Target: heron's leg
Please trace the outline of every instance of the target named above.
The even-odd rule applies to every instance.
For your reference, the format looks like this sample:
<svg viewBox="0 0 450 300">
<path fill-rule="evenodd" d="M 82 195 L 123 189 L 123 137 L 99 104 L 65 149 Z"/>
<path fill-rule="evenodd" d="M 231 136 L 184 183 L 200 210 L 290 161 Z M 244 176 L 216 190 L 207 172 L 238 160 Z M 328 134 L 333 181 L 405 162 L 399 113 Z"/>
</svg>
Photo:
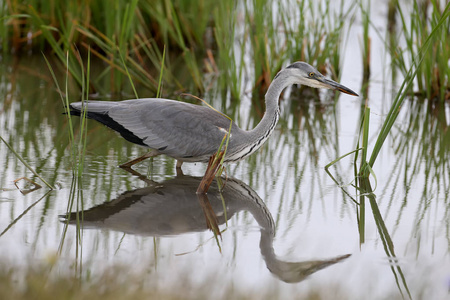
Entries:
<svg viewBox="0 0 450 300">
<path fill-rule="evenodd" d="M 160 184 L 156 182 L 147 178 L 147 177 L 136 171 L 130 167 L 123 167 L 121 168 L 133 175 L 136 176 L 141 180 L 148 184 L 148 186 L 156 186 Z"/>
<path fill-rule="evenodd" d="M 130 168 L 134 165 L 148 158 L 156 156 L 160 154 L 157 150 L 151 150 L 151 151 L 135 159 L 129 161 L 125 163 L 120 165 L 119 167 L 124 168 Z"/>
<path fill-rule="evenodd" d="M 177 160 L 176 167 L 176 172 L 177 176 L 182 176 L 184 175 L 182 170 L 181 167 L 183 163 L 183 161 L 179 160 Z"/>
</svg>

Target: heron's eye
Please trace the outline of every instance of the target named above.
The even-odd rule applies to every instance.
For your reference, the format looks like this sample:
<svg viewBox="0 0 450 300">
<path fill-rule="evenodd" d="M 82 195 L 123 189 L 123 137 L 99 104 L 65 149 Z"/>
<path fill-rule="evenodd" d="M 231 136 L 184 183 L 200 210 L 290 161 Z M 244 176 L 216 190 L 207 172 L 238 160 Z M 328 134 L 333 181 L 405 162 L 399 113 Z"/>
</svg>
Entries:
<svg viewBox="0 0 450 300">
<path fill-rule="evenodd" d="M 309 77 L 314 77 L 314 73 L 312 72 L 310 72 L 309 75 Z"/>
</svg>

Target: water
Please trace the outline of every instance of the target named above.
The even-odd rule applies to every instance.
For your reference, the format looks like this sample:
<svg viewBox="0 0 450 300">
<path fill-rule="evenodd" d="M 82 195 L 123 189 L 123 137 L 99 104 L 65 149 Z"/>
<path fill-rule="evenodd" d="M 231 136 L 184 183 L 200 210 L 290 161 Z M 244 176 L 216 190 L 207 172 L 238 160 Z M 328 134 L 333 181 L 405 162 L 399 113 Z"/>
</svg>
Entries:
<svg viewBox="0 0 450 300">
<path fill-rule="evenodd" d="M 255 297 L 299 298 L 317 291 L 326 298 L 336 297 L 359 299 L 400 298 L 444 299 L 450 297 L 449 172 L 449 139 L 448 132 L 450 108 L 433 117 L 426 102 L 408 101 L 374 167 L 377 179 L 372 181 L 376 202 L 367 198 L 362 221 L 360 207 L 353 202 L 357 191 L 349 185 L 353 182 L 353 159 L 350 155 L 329 169 L 339 185 L 323 170 L 326 164 L 355 149 L 360 123 L 361 99 L 342 94 L 334 104 L 332 94 L 321 92 L 320 98 L 302 99 L 295 90 L 281 101 L 282 115 L 276 130 L 262 149 L 246 160 L 228 166 L 224 193 L 220 195 L 214 182 L 208 198 L 222 233 L 218 240 L 206 226 L 205 216 L 212 211 L 193 192 L 206 167 L 202 164 L 183 164 L 184 177 L 176 176 L 174 160 L 162 156 L 136 167 L 152 181 L 144 182 L 116 166 L 140 154 L 144 151 L 131 145 L 103 126 L 89 121 L 85 170 L 73 192 L 66 117 L 50 76 L 45 70 L 46 66 L 40 55 L 18 59 L 4 57 L 0 74 L 2 105 L 0 115 L 0 135 L 13 146 L 35 170 L 58 189 L 48 192 L 46 187 L 24 194 L 15 188 L 13 180 L 25 176 L 43 185 L 4 145 L 0 143 L 0 241 L 0 262 L 18 269 L 48 263 L 57 252 L 62 251 L 56 267 L 57 272 L 77 272 L 84 277 L 96 278 L 111 268 L 121 266 L 120 277 L 138 276 L 141 285 L 194 297 L 198 292 L 223 297 L 232 290 Z M 398 88 L 382 81 L 384 69 L 377 69 L 379 63 L 373 63 L 369 100 L 372 109 L 370 131 L 372 145 L 384 118 L 391 95 L 390 90 Z M 352 59 L 357 54 L 348 50 L 344 62 L 341 83 L 355 90 L 360 84 L 358 60 Z M 83 199 L 85 225 L 79 237 L 75 225 L 62 222 L 67 211 L 76 211 L 77 197 L 72 208 L 67 207 L 72 194 Z M 244 128 L 252 127 L 260 120 L 251 110 L 251 100 L 245 94 L 233 118 Z M 224 105 L 218 94 L 211 93 L 208 102 L 226 112 L 234 111 L 232 104 Z M 349 42 L 348 49 L 358 49 L 357 40 Z M 79 100 L 75 93 L 71 101 Z"/>
</svg>

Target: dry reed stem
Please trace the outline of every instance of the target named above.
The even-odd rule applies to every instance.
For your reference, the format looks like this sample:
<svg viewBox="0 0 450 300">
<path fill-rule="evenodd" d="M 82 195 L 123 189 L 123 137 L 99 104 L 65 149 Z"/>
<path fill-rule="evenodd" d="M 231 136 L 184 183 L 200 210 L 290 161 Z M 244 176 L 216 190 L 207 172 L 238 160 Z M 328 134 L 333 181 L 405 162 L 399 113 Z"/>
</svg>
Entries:
<svg viewBox="0 0 450 300">
<path fill-rule="evenodd" d="M 224 154 L 224 152 L 223 151 L 210 157 L 208 164 L 208 166 L 196 192 L 198 194 L 206 194 L 209 189 L 209 188 L 217 173 L 221 166 L 221 161 Z"/>
</svg>

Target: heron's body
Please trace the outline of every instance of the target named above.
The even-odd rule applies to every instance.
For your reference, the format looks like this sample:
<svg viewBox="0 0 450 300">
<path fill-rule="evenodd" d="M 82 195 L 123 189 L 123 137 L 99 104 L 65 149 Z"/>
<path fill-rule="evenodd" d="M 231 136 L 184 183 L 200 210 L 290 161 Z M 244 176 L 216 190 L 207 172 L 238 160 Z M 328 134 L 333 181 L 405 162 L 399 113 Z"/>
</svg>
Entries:
<svg viewBox="0 0 450 300">
<path fill-rule="evenodd" d="M 230 120 L 220 113 L 211 108 L 173 100 L 157 98 L 147 98 L 114 102 L 102 101 L 89 101 L 87 107 L 88 111 L 87 116 L 102 123 L 118 132 L 127 140 L 136 144 L 150 148 L 181 161 L 188 162 L 208 162 L 209 158 L 219 149 L 220 145 L 230 126 Z M 239 147 L 239 139 L 250 139 L 253 133 L 241 129 L 233 122 L 226 157 L 226 161 L 236 161 L 256 151 L 257 147 L 250 148 L 243 146 Z M 79 114 L 78 108 L 81 110 L 81 103 L 70 104 L 75 114 Z M 185 120 L 189 118 L 189 122 L 179 122 Z"/>
<path fill-rule="evenodd" d="M 112 102 L 106 101 L 89 101 L 85 106 L 87 110 L 87 117 L 98 121 L 118 132 L 128 141 L 153 149 L 152 155 L 164 154 L 179 160 L 179 166 L 183 162 L 208 162 L 209 158 L 217 152 L 230 127 L 230 120 L 220 113 L 211 108 L 173 100 L 153 98 Z M 225 162 L 237 161 L 250 155 L 262 145 L 273 131 L 279 119 L 279 113 L 278 99 L 284 88 L 293 84 L 304 84 L 315 87 L 333 88 L 356 96 L 353 91 L 325 78 L 316 70 L 308 64 L 298 61 L 279 72 L 269 87 L 266 97 L 266 111 L 261 121 L 254 129 L 247 131 L 239 128 L 233 121 L 225 158 Z M 70 104 L 72 114 L 80 115 L 83 107 L 82 101 Z"/>
</svg>

